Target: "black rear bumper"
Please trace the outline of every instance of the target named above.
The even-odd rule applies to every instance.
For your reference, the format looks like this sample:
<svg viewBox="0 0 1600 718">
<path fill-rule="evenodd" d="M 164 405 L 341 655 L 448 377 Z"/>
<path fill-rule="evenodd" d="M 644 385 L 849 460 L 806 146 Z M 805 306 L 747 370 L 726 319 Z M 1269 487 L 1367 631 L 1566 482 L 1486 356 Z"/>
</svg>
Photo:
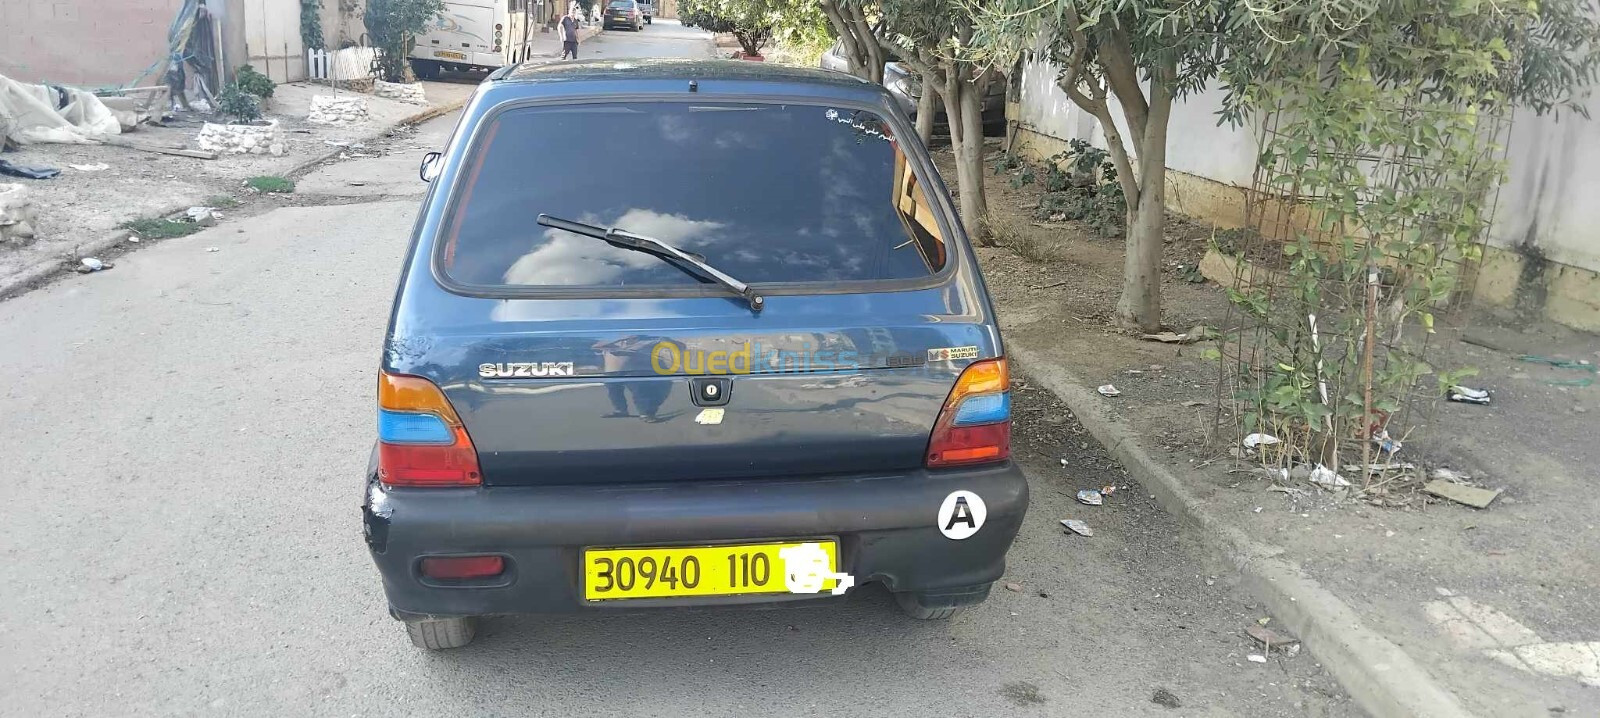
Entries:
<svg viewBox="0 0 1600 718">
<path fill-rule="evenodd" d="M 980 601 L 1004 571 L 1006 553 L 1018 531 L 1029 501 L 1027 483 L 1019 468 L 1010 462 L 992 467 L 843 478 L 695 482 L 620 486 L 498 487 L 471 489 L 385 489 L 370 477 L 363 512 L 367 541 L 382 577 L 391 610 L 397 617 L 481 615 L 627 609 L 660 605 L 705 605 L 822 599 L 812 594 L 590 602 L 583 599 L 581 557 L 584 547 L 736 542 L 831 536 L 839 538 L 840 568 L 861 583 L 881 581 L 891 590 L 923 593 L 952 605 Z M 418 567 L 424 556 L 496 553 L 507 558 L 507 574 L 488 585 L 444 586 L 423 582 Z M 977 533 L 963 540 L 946 539 L 935 522 L 942 501 L 957 489 L 977 493 L 987 506 L 987 518 Z"/>
</svg>

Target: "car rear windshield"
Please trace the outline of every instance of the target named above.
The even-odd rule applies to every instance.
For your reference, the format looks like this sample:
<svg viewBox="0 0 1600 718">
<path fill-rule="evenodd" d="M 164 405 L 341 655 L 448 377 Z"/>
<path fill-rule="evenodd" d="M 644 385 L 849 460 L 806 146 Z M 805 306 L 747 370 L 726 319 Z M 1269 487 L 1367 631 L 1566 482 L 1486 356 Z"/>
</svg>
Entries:
<svg viewBox="0 0 1600 718">
<path fill-rule="evenodd" d="M 676 287 L 702 282 L 659 258 L 535 223 L 541 214 L 647 235 L 696 254 L 721 271 L 749 283 L 820 283 L 912 279 L 938 272 L 946 262 L 946 249 L 936 212 L 881 117 L 867 111 L 812 105 L 649 101 L 523 107 L 500 112 L 473 145 L 445 223 L 437 257 L 443 275 L 457 284 L 481 287 Z"/>
<path fill-rule="evenodd" d="M 609 4 L 609 8 L 626 9 L 632 7 L 633 3 L 629 0 L 613 0 Z"/>
</svg>

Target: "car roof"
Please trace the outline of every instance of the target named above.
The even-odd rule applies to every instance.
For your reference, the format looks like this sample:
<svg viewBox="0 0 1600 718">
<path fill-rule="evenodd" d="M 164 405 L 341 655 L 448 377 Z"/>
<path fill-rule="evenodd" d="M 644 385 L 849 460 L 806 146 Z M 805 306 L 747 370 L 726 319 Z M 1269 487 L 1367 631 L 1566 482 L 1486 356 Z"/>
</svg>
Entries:
<svg viewBox="0 0 1600 718">
<path fill-rule="evenodd" d="M 539 95 L 572 95 L 605 94 L 673 89 L 690 90 L 690 81 L 695 83 L 693 91 L 703 94 L 778 94 L 854 100 L 878 104 L 884 96 L 883 88 L 846 73 L 761 62 L 729 60 L 650 59 L 625 59 L 521 64 L 504 68 L 490 75 L 485 90 L 501 89 L 513 92 L 521 86 L 537 86 Z"/>
</svg>

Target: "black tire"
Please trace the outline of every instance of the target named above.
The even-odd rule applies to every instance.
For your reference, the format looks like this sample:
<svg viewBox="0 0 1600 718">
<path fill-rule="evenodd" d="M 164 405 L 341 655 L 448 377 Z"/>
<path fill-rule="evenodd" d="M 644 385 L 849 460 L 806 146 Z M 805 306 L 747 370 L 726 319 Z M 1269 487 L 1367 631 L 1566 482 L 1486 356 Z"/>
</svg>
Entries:
<svg viewBox="0 0 1600 718">
<path fill-rule="evenodd" d="M 476 620 L 473 616 L 441 619 L 429 619 L 405 622 L 407 634 L 416 647 L 432 650 L 444 650 L 464 647 L 473 641 L 476 631 Z"/>
<path fill-rule="evenodd" d="M 921 603 L 921 597 L 916 593 L 899 592 L 893 594 L 899 607 L 907 616 L 919 620 L 945 620 L 960 615 L 966 609 L 966 605 L 952 605 L 928 606 Z"/>
</svg>

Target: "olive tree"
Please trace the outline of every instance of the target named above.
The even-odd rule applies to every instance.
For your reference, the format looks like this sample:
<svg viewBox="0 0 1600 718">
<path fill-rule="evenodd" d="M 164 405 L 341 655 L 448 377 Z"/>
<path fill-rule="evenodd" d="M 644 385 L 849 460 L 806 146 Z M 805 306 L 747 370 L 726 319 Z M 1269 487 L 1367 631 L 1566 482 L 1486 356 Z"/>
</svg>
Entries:
<svg viewBox="0 0 1600 718">
<path fill-rule="evenodd" d="M 885 65 L 898 50 L 891 41 L 880 4 L 875 0 L 819 0 L 818 6 L 840 41 L 840 53 L 846 59 L 850 73 L 875 84 L 882 84 L 885 79 Z M 940 95 L 937 87 L 920 76 L 913 79 L 919 84 L 916 130 L 924 144 L 931 143 L 937 112 L 940 106 Z"/>
<path fill-rule="evenodd" d="M 997 67 L 1009 67 L 1032 52 L 1058 67 L 1057 85 L 1079 107 L 1097 119 L 1127 201 L 1124 282 L 1116 313 L 1122 323 L 1148 331 L 1160 329 L 1161 317 L 1160 287 L 1168 132 L 1172 104 L 1216 81 L 1225 92 L 1223 120 L 1238 123 L 1257 107 L 1265 91 L 1287 76 L 1312 78 L 1295 89 L 1314 93 L 1342 80 L 1334 69 L 1353 62 L 1349 77 L 1364 78 L 1379 87 L 1435 81 L 1438 68 L 1419 64 L 1418 58 L 1455 57 L 1471 50 L 1488 50 L 1497 37 L 1502 72 L 1492 74 L 1506 101 L 1539 109 L 1561 104 L 1560 98 L 1594 74 L 1594 6 L 1591 0 L 1294 0 L 1263 4 L 1232 0 L 985 0 L 970 4 L 977 22 L 968 53 Z M 1439 82 L 1435 92 L 1451 92 L 1449 84 Z"/>
<path fill-rule="evenodd" d="M 884 77 L 884 68 L 887 58 L 884 47 L 885 28 L 880 7 L 875 0 L 819 0 L 819 6 L 835 33 L 839 36 L 842 53 L 847 62 L 850 73 L 875 84 L 882 84 Z"/>
<path fill-rule="evenodd" d="M 991 82 L 1003 81 L 1001 74 L 984 60 L 970 51 L 975 31 L 974 11 L 981 11 L 983 0 L 894 0 L 884 4 L 885 20 L 892 31 L 891 42 L 899 48 L 902 61 L 921 77 L 924 88 L 935 87 L 943 105 L 955 156 L 961 218 L 967 234 L 981 245 L 993 245 L 988 230 L 988 208 L 984 182 L 982 101 Z M 933 115 L 919 110 L 919 118 Z"/>
<path fill-rule="evenodd" d="M 406 82 L 407 58 L 415 44 L 415 38 L 426 31 L 429 26 L 444 13 L 444 0 L 369 0 L 364 20 L 374 46 L 380 51 L 377 60 L 379 72 L 383 80 L 390 82 Z"/>
<path fill-rule="evenodd" d="M 843 49 L 854 73 L 870 81 L 883 82 L 883 64 L 894 56 L 917 77 L 921 86 L 918 111 L 918 132 L 925 142 L 931 138 L 939 103 L 943 105 L 956 160 L 961 222 L 968 235 L 983 245 L 991 243 L 987 233 L 988 208 L 983 183 L 983 142 L 982 99 L 989 83 L 999 76 L 986 63 L 964 51 L 974 32 L 971 2 L 984 2 L 988 0 L 821 0 L 824 13 L 842 40 Z"/>
<path fill-rule="evenodd" d="M 687 25 L 698 27 L 716 33 L 726 33 L 734 35 L 747 55 L 759 55 L 762 48 L 773 39 L 794 44 L 815 44 L 826 31 L 819 9 L 811 0 L 684 0 L 679 9 L 679 18 Z"/>
<path fill-rule="evenodd" d="M 1056 83 L 1074 104 L 1097 119 L 1126 201 L 1126 245 L 1123 289 L 1116 308 L 1119 322 L 1148 331 L 1160 330 L 1160 291 L 1168 130 L 1173 104 L 1214 79 L 1236 33 L 1236 20 L 1247 16 L 1230 0 L 1201 0 L 1183 4 L 1146 0 L 994 0 L 979 10 L 970 51 L 997 67 L 1011 67 L 1041 46 L 1037 59 L 1046 60 L 1058 67 Z"/>
</svg>

